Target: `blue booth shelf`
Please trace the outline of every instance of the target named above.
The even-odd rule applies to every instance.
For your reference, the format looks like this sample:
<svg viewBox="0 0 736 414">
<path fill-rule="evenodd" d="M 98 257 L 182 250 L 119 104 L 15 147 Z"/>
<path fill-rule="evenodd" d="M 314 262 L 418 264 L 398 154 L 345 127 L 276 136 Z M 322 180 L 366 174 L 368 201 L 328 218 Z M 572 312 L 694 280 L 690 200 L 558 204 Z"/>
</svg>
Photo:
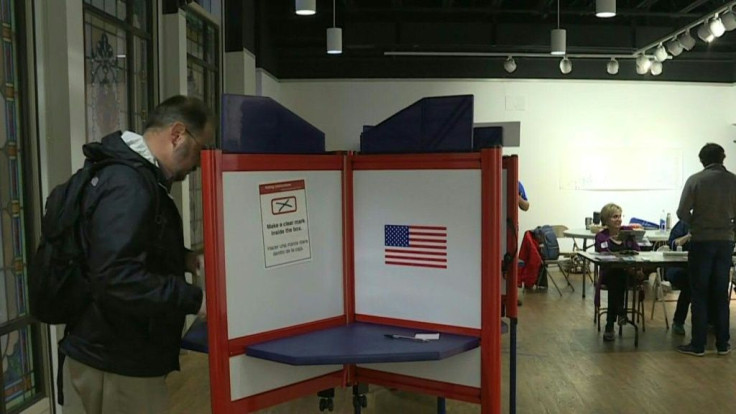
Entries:
<svg viewBox="0 0 736 414">
<path fill-rule="evenodd" d="M 189 350 L 206 353 L 208 352 L 207 323 L 197 319 L 188 330 L 182 339 L 182 348 Z M 398 328 L 390 326 L 380 325 L 362 324 L 358 323 L 353 325 L 353 331 L 356 325 L 375 327 L 381 327 L 374 329 L 379 330 L 384 334 L 389 333 L 409 332 L 409 335 L 413 335 L 416 331 L 403 328 Z M 460 339 L 466 339 L 472 342 L 473 340 L 477 342 L 477 338 L 455 335 L 441 334 L 441 341 L 445 340 L 449 337 L 456 337 Z M 502 334 L 508 333 L 508 326 L 506 322 L 502 320 L 501 325 Z M 291 338 L 287 338 L 277 341 L 272 341 L 256 345 L 260 346 L 274 342 L 284 341 Z M 444 355 L 440 358 L 427 358 L 430 359 L 441 359 L 451 355 Z M 346 330 L 349 326 L 334 328 Z M 389 339 L 392 341 L 402 341 L 404 340 Z M 319 332 L 314 332 L 306 335 L 313 335 Z M 421 346 L 420 349 L 425 350 L 428 348 Z M 476 345 L 464 350 L 473 349 Z M 419 345 L 425 345 L 425 343 L 416 343 Z M 293 364 L 297 366 L 302 364 Z M 351 334 L 342 334 L 345 335 L 353 335 Z"/>
<path fill-rule="evenodd" d="M 479 347 L 479 338 L 469 336 L 441 333 L 439 340 L 423 342 L 404 339 L 395 339 L 386 337 L 387 334 L 413 336 L 418 330 L 392 326 L 364 323 L 355 323 L 256 344 L 246 347 L 246 355 L 253 357 L 294 365 L 317 365 L 396 362 L 439 360 Z"/>
</svg>

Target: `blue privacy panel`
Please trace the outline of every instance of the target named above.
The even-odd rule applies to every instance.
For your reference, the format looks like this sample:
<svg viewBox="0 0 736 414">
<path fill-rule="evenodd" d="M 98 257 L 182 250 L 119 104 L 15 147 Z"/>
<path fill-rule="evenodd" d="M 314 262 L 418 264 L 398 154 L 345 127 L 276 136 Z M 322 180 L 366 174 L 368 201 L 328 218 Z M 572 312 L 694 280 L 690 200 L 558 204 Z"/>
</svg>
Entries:
<svg viewBox="0 0 736 414">
<path fill-rule="evenodd" d="M 489 127 L 475 127 L 473 130 L 473 150 L 477 151 L 483 148 L 490 148 L 503 146 L 503 127 L 499 126 L 493 126 Z"/>
<path fill-rule="evenodd" d="M 361 135 L 361 153 L 413 153 L 436 152 L 455 152 L 472 150 L 473 122 L 473 95 L 433 97 L 423 98 L 373 127 L 365 126 Z"/>
<path fill-rule="evenodd" d="M 321 131 L 272 99 L 267 97 L 235 95 L 225 94 L 222 98 L 222 114 L 221 121 L 222 151 L 232 153 L 267 153 L 290 154 L 323 153 L 325 149 L 325 134 Z"/>
</svg>

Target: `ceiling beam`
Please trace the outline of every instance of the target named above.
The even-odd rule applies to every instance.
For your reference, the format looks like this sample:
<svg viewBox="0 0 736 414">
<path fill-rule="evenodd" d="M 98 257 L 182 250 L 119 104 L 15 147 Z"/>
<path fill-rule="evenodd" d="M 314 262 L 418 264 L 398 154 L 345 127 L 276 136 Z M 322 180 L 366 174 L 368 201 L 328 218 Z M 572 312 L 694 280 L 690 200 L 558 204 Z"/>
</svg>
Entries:
<svg viewBox="0 0 736 414">
<path fill-rule="evenodd" d="M 554 0 L 539 0 L 539 1 L 536 8 L 538 12 L 543 12 L 550 7 Z"/>
<path fill-rule="evenodd" d="M 710 2 L 710 0 L 697 0 L 680 10 L 680 13 L 688 13 L 698 7 L 705 4 Z"/>
<path fill-rule="evenodd" d="M 644 0 L 635 7 L 640 9 L 643 8 L 650 9 L 654 4 L 658 2 L 658 0 Z"/>
</svg>

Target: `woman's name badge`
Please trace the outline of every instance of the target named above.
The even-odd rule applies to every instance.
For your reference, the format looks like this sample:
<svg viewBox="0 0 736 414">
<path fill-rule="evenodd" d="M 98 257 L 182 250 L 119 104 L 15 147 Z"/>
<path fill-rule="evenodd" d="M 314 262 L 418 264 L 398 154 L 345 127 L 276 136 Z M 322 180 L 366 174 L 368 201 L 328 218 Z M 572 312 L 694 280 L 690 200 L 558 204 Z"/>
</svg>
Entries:
<svg viewBox="0 0 736 414">
<path fill-rule="evenodd" d="M 601 248 L 604 249 L 608 248 L 608 243 L 606 242 L 602 242 L 601 244 Z"/>
</svg>

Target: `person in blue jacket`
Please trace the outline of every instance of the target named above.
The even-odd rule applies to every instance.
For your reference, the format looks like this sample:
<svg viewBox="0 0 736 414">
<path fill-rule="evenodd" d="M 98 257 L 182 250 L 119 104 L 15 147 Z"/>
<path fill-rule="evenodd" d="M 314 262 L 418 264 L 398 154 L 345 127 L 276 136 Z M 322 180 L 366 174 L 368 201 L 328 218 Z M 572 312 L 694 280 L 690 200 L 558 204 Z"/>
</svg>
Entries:
<svg viewBox="0 0 736 414">
<path fill-rule="evenodd" d="M 675 288 L 680 290 L 675 312 L 672 323 L 673 334 L 681 335 L 685 335 L 685 330 L 684 325 L 690 305 L 691 297 L 690 280 L 686 266 L 680 267 L 673 266 L 666 269 L 665 276 L 665 280 L 669 281 Z M 668 244 L 671 250 L 676 250 L 679 246 L 685 251 L 689 250 L 691 236 L 689 230 L 689 225 L 682 221 L 678 221 L 669 234 Z"/>
<path fill-rule="evenodd" d="M 527 197 L 523 184 L 519 181 L 518 184 L 518 191 L 519 195 L 518 202 L 519 208 L 524 211 L 528 211 L 530 204 Z"/>
</svg>

